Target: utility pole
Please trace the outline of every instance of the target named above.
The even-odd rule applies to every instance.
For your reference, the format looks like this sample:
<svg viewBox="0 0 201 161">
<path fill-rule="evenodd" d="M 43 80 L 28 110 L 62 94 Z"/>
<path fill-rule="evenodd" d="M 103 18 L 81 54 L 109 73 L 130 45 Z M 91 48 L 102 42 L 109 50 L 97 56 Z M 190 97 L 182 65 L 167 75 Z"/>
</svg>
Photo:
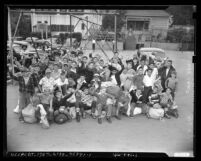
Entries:
<svg viewBox="0 0 201 161">
<path fill-rule="evenodd" d="M 114 47 L 115 52 L 117 52 L 117 15 L 115 15 L 115 25 L 114 23 L 115 27 L 115 34 L 114 38 L 115 42 Z"/>
<path fill-rule="evenodd" d="M 72 18 L 70 14 L 69 16 L 70 16 L 70 49 L 72 46 L 72 19 L 71 18 Z"/>
<path fill-rule="evenodd" d="M 10 44 L 10 48 L 11 60 L 12 70 L 12 74 L 14 74 L 13 61 L 13 55 L 12 40 L 11 26 L 10 13 L 10 9 L 8 6 L 8 39 Z M 13 78 L 12 80 L 12 85 L 13 83 Z"/>
<path fill-rule="evenodd" d="M 52 53 L 52 36 L 51 23 L 51 15 L 50 17 L 50 35 L 51 47 L 51 55 Z"/>
</svg>

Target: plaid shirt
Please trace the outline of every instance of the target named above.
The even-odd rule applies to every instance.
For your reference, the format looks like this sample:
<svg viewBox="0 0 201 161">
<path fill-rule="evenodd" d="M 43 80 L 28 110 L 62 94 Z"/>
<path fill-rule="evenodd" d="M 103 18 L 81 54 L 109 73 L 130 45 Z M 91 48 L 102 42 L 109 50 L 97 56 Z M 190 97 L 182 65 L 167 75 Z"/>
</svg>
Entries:
<svg viewBox="0 0 201 161">
<path fill-rule="evenodd" d="M 35 73 L 32 73 L 31 75 L 32 79 L 33 77 L 34 87 L 38 87 L 38 86 L 40 79 L 39 75 Z"/>
<path fill-rule="evenodd" d="M 25 82 L 25 81 L 23 77 L 24 76 L 17 76 L 19 77 L 13 76 L 12 76 L 14 80 L 18 81 L 19 83 L 19 91 L 22 92 L 26 92 L 32 94 L 34 93 L 34 87 L 35 83 L 33 77 L 34 76 L 30 76 L 28 81 L 26 85 Z"/>
</svg>

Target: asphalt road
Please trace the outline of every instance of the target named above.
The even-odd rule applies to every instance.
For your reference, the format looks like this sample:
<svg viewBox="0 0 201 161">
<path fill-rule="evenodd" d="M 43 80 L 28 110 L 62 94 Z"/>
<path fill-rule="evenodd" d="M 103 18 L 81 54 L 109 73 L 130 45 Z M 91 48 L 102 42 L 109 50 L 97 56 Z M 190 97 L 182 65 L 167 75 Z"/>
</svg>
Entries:
<svg viewBox="0 0 201 161">
<path fill-rule="evenodd" d="M 73 122 L 60 125 L 53 124 L 50 129 L 44 129 L 38 124 L 32 124 L 20 123 L 18 120 L 18 116 L 12 111 L 16 107 L 18 96 L 18 86 L 8 85 L 7 88 L 7 139 L 8 151 L 72 151 L 111 152 L 163 152 L 171 156 L 173 156 L 175 152 L 186 152 L 190 153 L 190 156 L 193 156 L 193 116 L 194 110 L 193 106 L 194 86 L 194 67 L 192 63 L 193 52 L 188 52 L 166 51 L 166 54 L 173 60 L 173 64 L 177 71 L 179 80 L 178 91 L 176 95 L 176 100 L 179 112 L 179 119 L 171 118 L 170 120 L 166 119 L 162 121 L 152 119 L 148 119 L 144 116 L 140 115 L 133 118 L 124 117 L 119 121 L 112 117 L 112 124 L 107 123 L 105 119 L 100 126 L 97 121 L 90 118 L 83 120 L 79 123 L 74 120 Z M 133 53 L 132 51 L 125 51 L 120 54 L 127 58 L 131 58 Z M 112 56 L 111 52 L 107 52 L 110 56 Z M 101 51 L 97 51 L 101 54 Z"/>
</svg>

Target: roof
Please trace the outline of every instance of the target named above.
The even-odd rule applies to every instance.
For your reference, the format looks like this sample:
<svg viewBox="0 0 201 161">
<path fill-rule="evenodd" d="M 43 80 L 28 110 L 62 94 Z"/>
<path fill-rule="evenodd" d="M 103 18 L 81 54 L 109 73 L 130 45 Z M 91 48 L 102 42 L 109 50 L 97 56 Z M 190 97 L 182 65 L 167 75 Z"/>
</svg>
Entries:
<svg viewBox="0 0 201 161">
<path fill-rule="evenodd" d="M 128 16 L 135 16 L 150 17 L 168 17 L 171 15 L 164 10 L 127 10 L 125 15 Z"/>
</svg>

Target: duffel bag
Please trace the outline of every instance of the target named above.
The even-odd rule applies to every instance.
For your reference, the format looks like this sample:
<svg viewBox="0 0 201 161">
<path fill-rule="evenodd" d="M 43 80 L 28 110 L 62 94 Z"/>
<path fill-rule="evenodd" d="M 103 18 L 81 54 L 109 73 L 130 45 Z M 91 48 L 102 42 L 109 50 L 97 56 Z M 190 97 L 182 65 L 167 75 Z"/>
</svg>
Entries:
<svg viewBox="0 0 201 161">
<path fill-rule="evenodd" d="M 23 117 L 25 122 L 28 123 L 36 123 L 37 121 L 36 117 L 35 116 L 35 109 L 32 104 L 30 104 L 22 110 L 22 115 Z"/>
<path fill-rule="evenodd" d="M 149 118 L 157 119 L 161 119 L 164 115 L 164 110 L 161 108 L 149 108 L 148 115 Z"/>
<path fill-rule="evenodd" d="M 61 124 L 65 123 L 68 119 L 68 118 L 65 114 L 61 113 L 60 113 L 56 116 L 55 117 L 54 121 L 55 119 L 55 123 L 60 124 Z"/>
<path fill-rule="evenodd" d="M 121 90 L 119 86 L 110 86 L 106 88 L 106 92 L 114 96 L 116 97 L 114 98 L 118 98 L 120 96 L 120 92 Z"/>
</svg>

